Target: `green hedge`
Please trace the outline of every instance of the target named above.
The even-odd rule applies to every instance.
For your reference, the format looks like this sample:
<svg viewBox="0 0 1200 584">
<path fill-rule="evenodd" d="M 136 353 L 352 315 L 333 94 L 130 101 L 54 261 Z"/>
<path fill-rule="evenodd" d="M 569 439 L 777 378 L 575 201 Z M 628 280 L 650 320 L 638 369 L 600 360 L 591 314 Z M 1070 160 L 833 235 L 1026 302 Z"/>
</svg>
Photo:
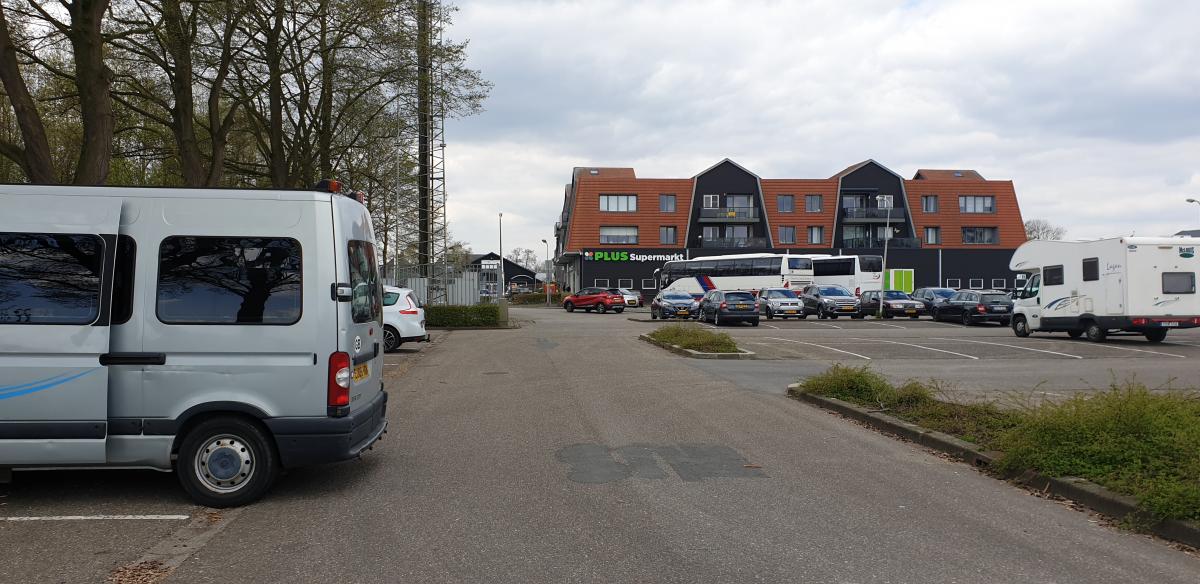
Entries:
<svg viewBox="0 0 1200 584">
<path fill-rule="evenodd" d="M 425 307 L 426 319 L 426 325 L 430 327 L 490 327 L 499 326 L 499 307 L 494 304 L 486 304 L 470 306 L 429 306 Z"/>
<path fill-rule="evenodd" d="M 546 302 L 546 296 L 543 291 L 542 293 L 535 293 L 515 294 L 509 300 L 510 304 L 515 305 L 544 305 Z M 551 295 L 551 304 L 556 305 L 560 304 L 565 296 L 560 293 Z"/>
</svg>

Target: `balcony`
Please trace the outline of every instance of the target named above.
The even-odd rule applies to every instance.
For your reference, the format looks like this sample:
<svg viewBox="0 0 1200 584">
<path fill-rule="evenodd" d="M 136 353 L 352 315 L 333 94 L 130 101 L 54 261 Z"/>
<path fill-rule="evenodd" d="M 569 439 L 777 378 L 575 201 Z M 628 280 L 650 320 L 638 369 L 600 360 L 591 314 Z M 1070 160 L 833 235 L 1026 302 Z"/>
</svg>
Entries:
<svg viewBox="0 0 1200 584">
<path fill-rule="evenodd" d="M 843 218 L 845 221 L 862 223 L 867 222 L 873 223 L 877 222 L 882 223 L 888 221 L 890 210 L 890 217 L 891 221 L 903 221 L 905 217 L 903 208 L 893 208 L 853 207 L 853 208 L 843 208 Z"/>
<path fill-rule="evenodd" d="M 753 223 L 758 221 L 759 215 L 758 209 L 754 207 L 723 207 L 719 208 L 703 208 L 700 210 L 699 221 L 702 223 Z"/>
<path fill-rule="evenodd" d="M 865 237 L 859 238 L 844 238 L 840 247 L 852 249 L 881 249 L 885 246 L 882 238 Z M 902 237 L 894 237 L 889 240 L 887 244 L 889 248 L 900 249 L 916 249 L 921 247 L 920 239 L 916 238 Z"/>
<path fill-rule="evenodd" d="M 737 248 L 755 248 L 764 249 L 770 247 L 767 238 L 761 237 L 752 237 L 738 238 L 733 238 L 701 239 L 700 248 L 722 249 Z"/>
</svg>

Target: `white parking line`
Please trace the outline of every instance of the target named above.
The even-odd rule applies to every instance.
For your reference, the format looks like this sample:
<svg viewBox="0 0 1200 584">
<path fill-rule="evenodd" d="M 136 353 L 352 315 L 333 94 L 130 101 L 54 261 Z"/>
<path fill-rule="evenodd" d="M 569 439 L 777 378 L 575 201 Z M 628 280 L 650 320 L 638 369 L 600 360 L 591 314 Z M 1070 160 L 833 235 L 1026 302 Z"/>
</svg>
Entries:
<svg viewBox="0 0 1200 584">
<path fill-rule="evenodd" d="M 893 341 L 882 339 L 873 339 L 851 338 L 851 340 L 878 342 L 907 346 L 959 356 L 978 361 L 979 357 L 960 353 L 916 344 Z"/>
<path fill-rule="evenodd" d="M 762 323 L 762 326 L 764 326 L 768 328 L 779 330 L 779 327 L 768 324 Z"/>
<path fill-rule="evenodd" d="M 933 338 L 933 340 L 944 340 L 954 342 L 967 342 L 1005 347 L 1028 351 L 1044 353 L 1058 355 L 1071 358 L 1080 359 L 1084 357 L 1053 351 L 1036 349 L 1014 345 L 990 342 L 972 340 L 963 338 L 954 339 L 944 338 Z"/>
<path fill-rule="evenodd" d="M 1186 356 L 1168 353 L 1125 347 L 1109 345 L 1111 344 L 1096 343 L 1090 346 L 1136 352 L 1153 354 L 1179 358 L 1187 358 Z M 1038 340 L 1041 342 L 1052 342 L 1047 340 Z"/>
<path fill-rule="evenodd" d="M 889 327 L 903 329 L 908 328 L 903 326 L 898 325 L 883 323 L 869 320 L 865 320 L 866 323 Z"/>
<path fill-rule="evenodd" d="M 186 520 L 191 517 L 188 515 L 75 515 L 69 516 L 65 515 L 63 516 L 28 516 L 0 517 L 0 520 L 17 522 L 24 521 L 68 521 L 91 520 Z"/>
<path fill-rule="evenodd" d="M 835 325 L 825 323 L 817 322 L 812 322 L 808 324 L 820 325 L 818 326 L 824 326 L 836 329 L 842 329 L 842 327 Z"/>
<path fill-rule="evenodd" d="M 765 337 L 768 339 L 807 345 L 822 348 L 837 352 L 852 355 L 867 360 L 871 360 L 871 358 L 864 355 L 859 354 L 823 345 L 812 343 L 788 339 Z"/>
</svg>

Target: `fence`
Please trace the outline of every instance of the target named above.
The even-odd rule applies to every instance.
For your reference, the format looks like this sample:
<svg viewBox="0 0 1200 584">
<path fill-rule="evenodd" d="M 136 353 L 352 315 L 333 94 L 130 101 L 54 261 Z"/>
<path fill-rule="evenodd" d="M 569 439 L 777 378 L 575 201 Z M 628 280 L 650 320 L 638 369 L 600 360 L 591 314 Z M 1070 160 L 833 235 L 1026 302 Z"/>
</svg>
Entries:
<svg viewBox="0 0 1200 584">
<path fill-rule="evenodd" d="M 412 289 L 418 298 L 425 303 L 435 305 L 473 305 L 495 301 L 498 275 L 496 270 L 484 270 L 478 265 L 457 266 L 450 264 L 428 264 L 430 265 L 385 266 L 383 281 L 388 285 Z"/>
</svg>

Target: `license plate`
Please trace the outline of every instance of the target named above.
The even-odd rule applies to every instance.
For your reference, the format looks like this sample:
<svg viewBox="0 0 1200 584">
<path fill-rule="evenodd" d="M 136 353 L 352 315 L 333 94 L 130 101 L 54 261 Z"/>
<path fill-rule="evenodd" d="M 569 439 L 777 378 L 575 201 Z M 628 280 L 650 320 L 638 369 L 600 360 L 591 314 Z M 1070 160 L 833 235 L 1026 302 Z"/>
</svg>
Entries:
<svg viewBox="0 0 1200 584">
<path fill-rule="evenodd" d="M 680 310 L 675 313 L 679 316 L 688 316 L 689 314 L 690 313 L 686 310 Z"/>
<path fill-rule="evenodd" d="M 838 309 L 842 311 L 850 312 L 855 310 L 854 307 L 850 306 L 845 306 L 847 307 L 842 307 Z"/>
<path fill-rule="evenodd" d="M 1159 323 L 1160 326 L 1167 327 L 1177 327 L 1179 326 L 1179 322 L 1175 321 L 1164 321 Z"/>
<path fill-rule="evenodd" d="M 796 314 L 798 310 L 794 310 L 790 309 L 785 311 L 786 314 Z"/>
<path fill-rule="evenodd" d="M 736 308 L 740 310 L 744 310 L 749 308 L 749 305 L 745 304 L 738 304 L 737 303 Z"/>
<path fill-rule="evenodd" d="M 907 311 L 906 309 L 906 314 L 916 314 L 916 310 L 914 309 L 908 309 Z"/>
<path fill-rule="evenodd" d="M 1007 307 L 1005 306 L 993 306 L 991 311 L 998 312 L 1007 312 Z"/>
<path fill-rule="evenodd" d="M 364 363 L 354 367 L 352 374 L 353 381 L 358 382 L 369 377 L 369 363 Z"/>
</svg>

